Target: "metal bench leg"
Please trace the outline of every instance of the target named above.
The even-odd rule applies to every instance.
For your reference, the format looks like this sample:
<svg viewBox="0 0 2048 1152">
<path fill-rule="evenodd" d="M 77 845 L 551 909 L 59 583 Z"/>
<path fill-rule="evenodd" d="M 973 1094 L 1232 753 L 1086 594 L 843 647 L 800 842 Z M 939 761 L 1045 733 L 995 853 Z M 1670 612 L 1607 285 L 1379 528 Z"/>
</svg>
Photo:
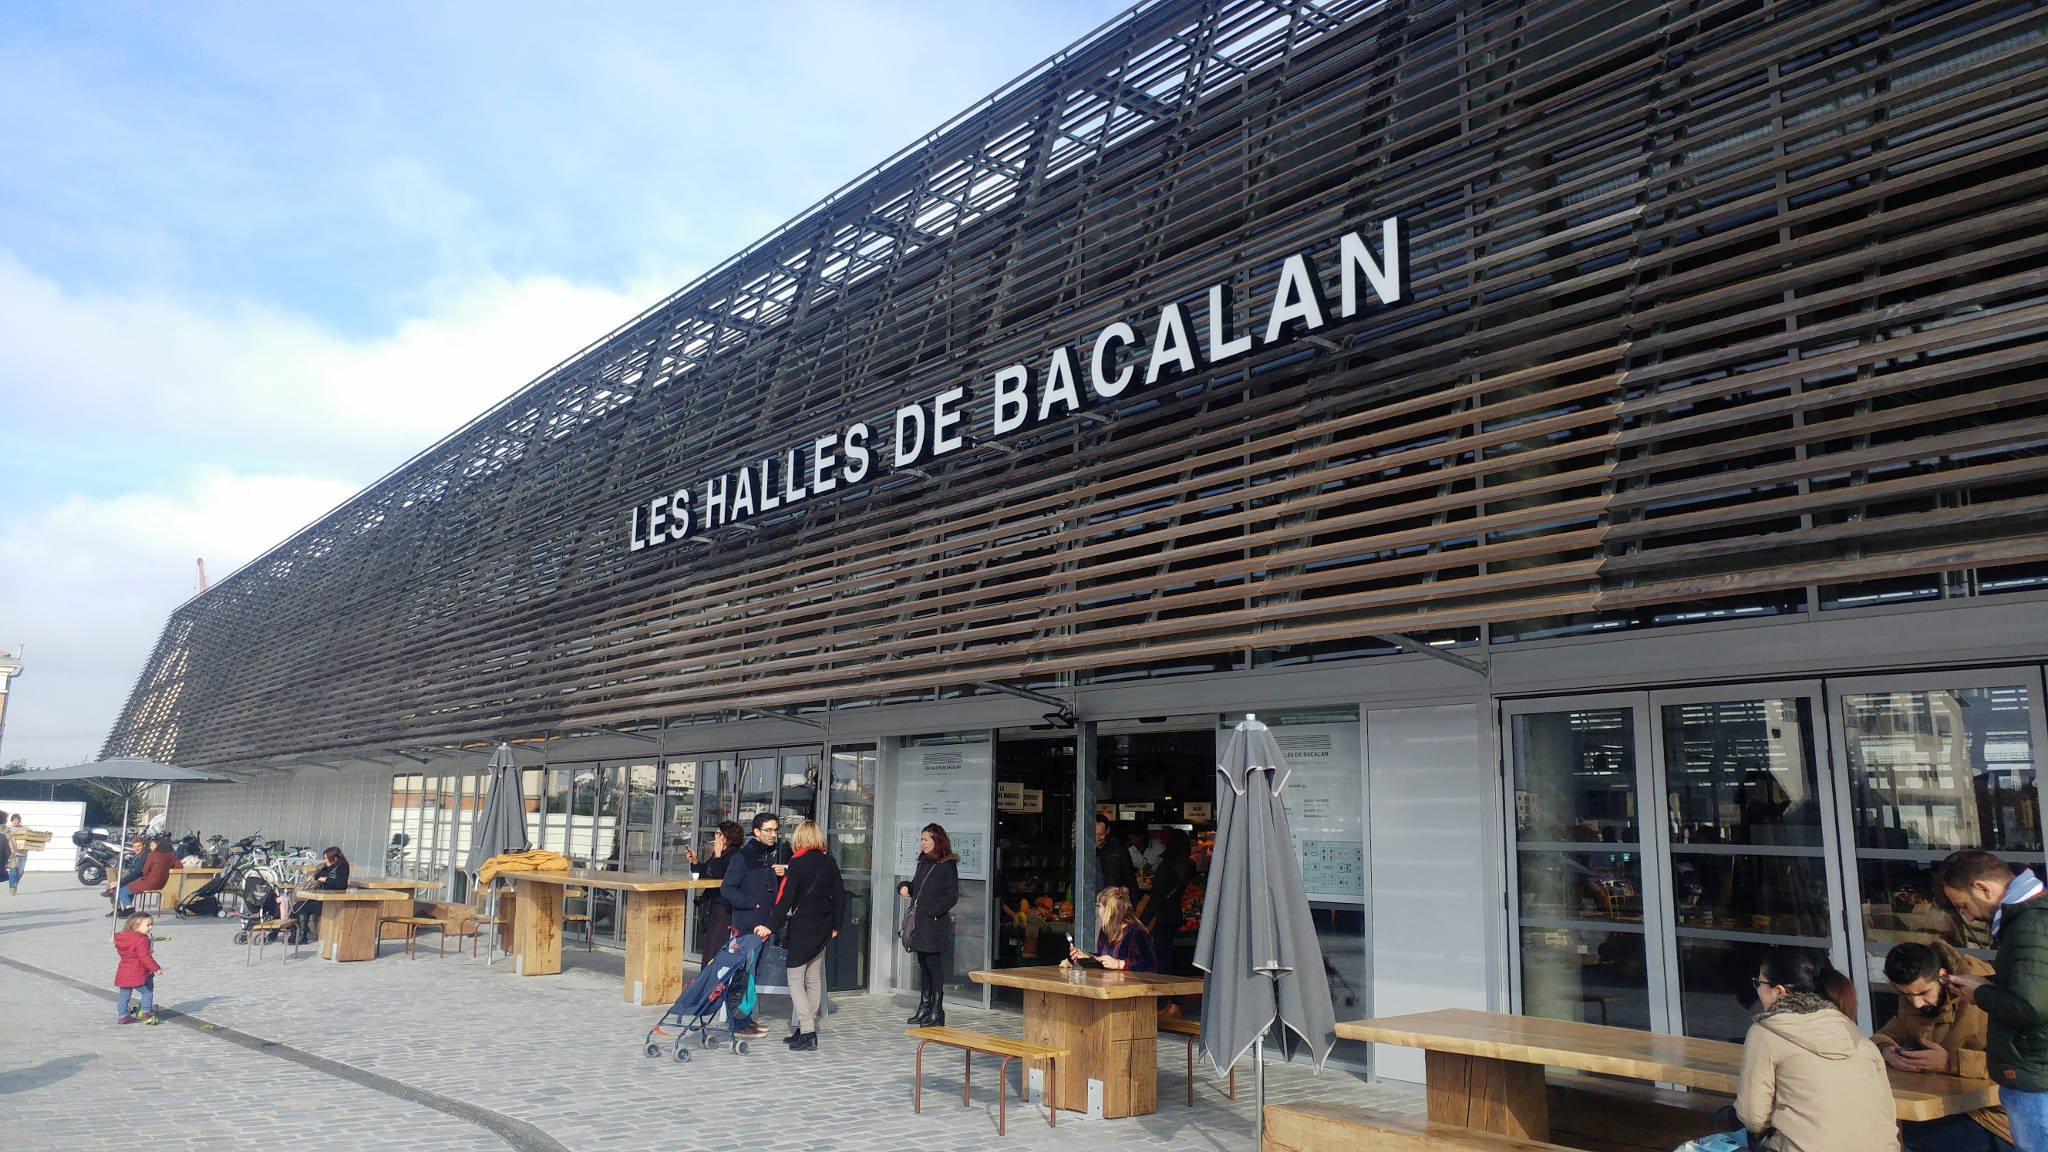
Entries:
<svg viewBox="0 0 2048 1152">
<path fill-rule="evenodd" d="M 1187 1037 L 1186 1051 L 1187 1071 L 1187 1102 L 1190 1107 L 1194 1102 L 1193 1073 L 1193 1052 L 1195 1041 L 1195 1037 Z"/>
<path fill-rule="evenodd" d="M 973 1054 L 971 1049 L 963 1049 L 964 1065 L 963 1094 L 963 1106 L 971 1106 L 971 1058 Z"/>
<path fill-rule="evenodd" d="M 1058 1106 L 1057 1089 L 1058 1080 L 1057 1067 L 1057 1057 L 1047 1060 L 1047 1074 L 1046 1083 L 1049 1108 L 1049 1127 L 1056 1127 Z"/>
<path fill-rule="evenodd" d="M 1007 1077 L 1007 1071 L 1013 1057 L 1004 1056 L 999 1073 L 999 1136 L 1006 1135 Z"/>
<path fill-rule="evenodd" d="M 914 1112 L 921 1114 L 921 1069 L 922 1051 L 929 1040 L 921 1040 L 916 1051 L 916 1067 L 914 1093 Z"/>
</svg>

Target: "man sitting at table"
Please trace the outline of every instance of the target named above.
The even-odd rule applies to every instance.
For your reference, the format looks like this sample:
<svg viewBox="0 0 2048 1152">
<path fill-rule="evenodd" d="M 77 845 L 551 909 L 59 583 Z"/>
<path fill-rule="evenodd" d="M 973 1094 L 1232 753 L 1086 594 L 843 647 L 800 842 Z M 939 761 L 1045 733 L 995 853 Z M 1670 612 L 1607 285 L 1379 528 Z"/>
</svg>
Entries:
<svg viewBox="0 0 2048 1152">
<path fill-rule="evenodd" d="M 1941 980 L 1951 973 L 1987 976 L 1993 971 L 1989 963 L 1962 953 L 1943 941 L 1928 944 L 1912 942 L 1896 945 L 1886 956 L 1883 970 L 1901 1000 L 1894 1018 L 1872 1037 L 1888 1066 L 1906 1071 L 1937 1073 L 1982 1079 L 1988 1077 L 1985 1050 L 1989 1017 L 1974 1002 L 1949 990 Z M 1966 1114 L 1925 1121 L 1901 1121 L 1900 1128 L 1908 1152 L 2014 1152 L 2008 1117 L 2002 1107 L 1992 1106 Z"/>
</svg>

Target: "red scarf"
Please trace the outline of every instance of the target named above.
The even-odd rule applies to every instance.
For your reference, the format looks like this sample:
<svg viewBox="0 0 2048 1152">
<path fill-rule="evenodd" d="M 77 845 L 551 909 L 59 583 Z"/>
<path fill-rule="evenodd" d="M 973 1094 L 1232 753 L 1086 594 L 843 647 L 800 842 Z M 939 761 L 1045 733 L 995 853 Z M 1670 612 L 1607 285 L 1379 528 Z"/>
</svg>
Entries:
<svg viewBox="0 0 2048 1152">
<path fill-rule="evenodd" d="M 775 903 L 780 904 L 789 878 L 786 870 L 779 883 Z M 808 847 L 796 849 L 793 855 L 792 862 L 806 854 L 818 850 Z"/>
</svg>

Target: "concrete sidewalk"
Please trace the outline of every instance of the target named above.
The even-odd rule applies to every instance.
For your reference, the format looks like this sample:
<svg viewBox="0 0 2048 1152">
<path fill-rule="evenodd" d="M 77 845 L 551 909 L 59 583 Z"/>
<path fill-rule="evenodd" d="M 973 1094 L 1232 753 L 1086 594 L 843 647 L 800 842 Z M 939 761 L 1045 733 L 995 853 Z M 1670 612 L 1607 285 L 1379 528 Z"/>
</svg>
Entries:
<svg viewBox="0 0 2048 1152">
<path fill-rule="evenodd" d="M 435 954 L 431 934 L 421 958 L 407 961 L 394 941 L 378 961 L 335 965 L 301 949 L 299 960 L 245 966 L 233 921 L 159 919 L 157 1005 L 181 1015 L 155 1027 L 115 1025 L 111 984 L 115 961 L 104 903 L 66 874 L 29 875 L 19 896 L 0 895 L 0 1101 L 9 1152 L 391 1149 L 462 1152 L 472 1149 L 595 1152 L 656 1147 L 699 1150 L 1068 1148 L 1079 1140 L 1101 1148 L 1250 1149 L 1253 1140 L 1250 1069 L 1241 1067 L 1239 1100 L 1199 1073 L 1195 1107 L 1185 1105 L 1182 1044 L 1163 1037 L 1157 1114 L 1107 1122 L 1063 1112 L 1059 1129 L 1011 1095 L 1008 1137 L 996 1138 L 996 1061 L 978 1059 L 973 1106 L 962 1107 L 957 1054 L 927 1060 L 924 1114 L 911 1112 L 913 1044 L 902 1035 L 908 1005 L 886 995 L 838 995 L 815 1053 L 791 1054 L 781 1045 L 788 1001 L 769 997 L 759 1017 L 775 1030 L 743 1056 L 707 1049 L 688 1064 L 642 1056 L 642 1037 L 662 1011 L 622 1003 L 617 956 L 569 949 L 560 976 L 519 978 L 507 963 Z M 1418 1115 L 1424 1104 L 1419 1088 L 1370 1084 L 1334 1068 L 1317 1077 L 1300 1064 L 1268 1067 L 1268 1100 L 1341 1099 Z M 1015 1034 L 1015 1014 L 949 1005 L 949 1024 Z"/>
</svg>

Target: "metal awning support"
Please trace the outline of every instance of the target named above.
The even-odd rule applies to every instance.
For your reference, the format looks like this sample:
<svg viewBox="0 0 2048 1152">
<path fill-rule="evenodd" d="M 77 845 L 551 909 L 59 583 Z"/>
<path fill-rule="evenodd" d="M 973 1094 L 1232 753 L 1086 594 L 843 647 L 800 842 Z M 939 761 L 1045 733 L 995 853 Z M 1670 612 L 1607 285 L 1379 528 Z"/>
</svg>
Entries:
<svg viewBox="0 0 2048 1152">
<path fill-rule="evenodd" d="M 767 719 L 786 721 L 816 728 L 822 730 L 828 730 L 828 725 L 820 721 L 811 718 L 768 709 L 748 707 L 739 709 L 742 715 L 749 715 Z"/>
<path fill-rule="evenodd" d="M 1482 677 L 1490 676 L 1490 663 L 1485 660 L 1475 660 L 1426 643 L 1406 634 L 1379 634 L 1377 638 L 1389 642 L 1406 651 L 1429 656 L 1457 666 Z"/>
<path fill-rule="evenodd" d="M 1044 717 L 1048 722 L 1061 727 L 1074 727 L 1078 717 L 1070 702 L 1031 689 L 994 682 L 977 682 L 975 686 L 1054 707 L 1057 711 Z"/>
<path fill-rule="evenodd" d="M 660 738 L 637 732 L 631 732 L 599 725 L 582 725 L 580 730 L 603 733 L 630 739 L 653 743 L 660 743 Z"/>
</svg>

